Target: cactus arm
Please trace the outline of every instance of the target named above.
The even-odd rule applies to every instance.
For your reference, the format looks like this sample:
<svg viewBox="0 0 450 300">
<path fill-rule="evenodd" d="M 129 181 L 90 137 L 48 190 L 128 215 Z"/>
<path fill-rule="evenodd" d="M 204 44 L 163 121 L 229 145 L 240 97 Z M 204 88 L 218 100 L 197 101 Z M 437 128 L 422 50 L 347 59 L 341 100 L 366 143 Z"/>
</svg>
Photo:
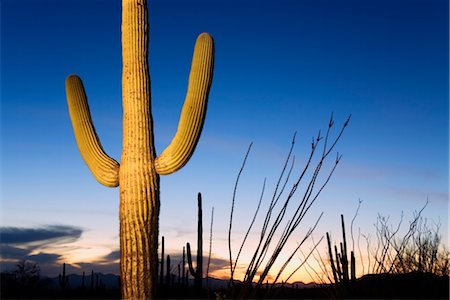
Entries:
<svg viewBox="0 0 450 300">
<path fill-rule="evenodd" d="M 92 122 L 86 95 L 83 84 L 80 78 L 75 75 L 71 75 L 66 80 L 66 93 L 69 111 L 76 140 L 81 155 L 96 179 L 102 184 L 109 187 L 115 187 L 119 185 L 119 164 L 105 153 L 101 145 Z"/>
<path fill-rule="evenodd" d="M 356 262 L 355 258 L 354 253 L 355 252 L 351 251 L 351 280 L 354 281 L 356 280 Z"/>
<path fill-rule="evenodd" d="M 158 174 L 163 175 L 167 175 L 177 171 L 184 166 L 192 155 L 199 139 L 205 119 L 206 110 L 209 92 L 212 80 L 214 63 L 214 43 L 212 37 L 206 33 L 201 33 L 198 38 L 195 45 L 186 98 L 182 110 L 177 131 L 171 143 L 161 154 L 155 161 L 155 167 Z"/>
<path fill-rule="evenodd" d="M 196 270 L 194 270 L 192 262 L 192 258 L 191 254 L 190 245 L 188 242 L 186 248 L 187 249 L 187 253 L 188 263 L 189 271 L 193 277 L 196 277 Z"/>
<path fill-rule="evenodd" d="M 327 231 L 326 235 L 328 248 L 328 252 L 333 275 L 334 281 L 335 284 L 339 282 L 336 267 L 334 263 L 332 250 L 331 245 L 331 241 L 329 233 Z M 338 263 L 338 262 L 339 261 L 335 262 Z"/>
</svg>

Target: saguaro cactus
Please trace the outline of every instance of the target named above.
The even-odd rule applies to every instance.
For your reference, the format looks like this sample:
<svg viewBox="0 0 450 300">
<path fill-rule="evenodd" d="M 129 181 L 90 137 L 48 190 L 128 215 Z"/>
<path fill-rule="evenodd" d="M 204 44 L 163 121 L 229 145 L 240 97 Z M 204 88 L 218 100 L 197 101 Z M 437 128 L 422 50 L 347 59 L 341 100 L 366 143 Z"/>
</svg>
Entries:
<svg viewBox="0 0 450 300">
<path fill-rule="evenodd" d="M 148 62 L 148 34 L 149 30 L 147 5 L 145 0 L 122 0 L 122 57 L 123 61 L 122 80 L 123 126 L 122 155 L 120 164 L 105 153 L 96 134 L 91 118 L 84 87 L 80 78 L 73 74 L 66 79 L 66 91 L 69 110 L 76 139 L 81 155 L 95 177 L 101 184 L 111 187 L 120 186 L 120 232 L 122 295 L 126 299 L 149 298 L 155 295 L 158 272 L 158 222 L 160 206 L 159 189 L 159 175 L 171 174 L 185 165 L 191 156 L 196 146 L 203 126 L 210 87 L 212 81 L 214 54 L 213 38 L 207 33 L 200 34 L 195 45 L 186 98 L 181 114 L 177 132 L 170 145 L 157 158 L 154 143 L 153 124 L 151 110 L 150 80 Z"/>
</svg>

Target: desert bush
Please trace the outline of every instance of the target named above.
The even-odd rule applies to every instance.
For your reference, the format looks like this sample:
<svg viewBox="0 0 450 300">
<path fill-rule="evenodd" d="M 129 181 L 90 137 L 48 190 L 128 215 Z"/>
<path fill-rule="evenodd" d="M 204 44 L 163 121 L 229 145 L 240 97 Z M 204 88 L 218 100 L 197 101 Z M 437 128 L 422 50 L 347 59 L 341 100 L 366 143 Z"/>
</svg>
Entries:
<svg viewBox="0 0 450 300">
<path fill-rule="evenodd" d="M 415 212 L 406 232 L 403 236 L 399 236 L 400 229 L 403 222 L 403 213 L 397 227 L 390 224 L 389 217 L 379 215 L 375 226 L 377 239 L 377 246 L 373 248 L 371 255 L 374 260 L 372 267 L 372 273 L 382 273 L 401 274 L 413 272 L 428 273 L 445 276 L 449 276 L 449 267 L 450 253 L 441 242 L 440 227 L 440 223 L 430 222 L 421 215 L 428 204 L 428 202 L 417 212 Z"/>
</svg>

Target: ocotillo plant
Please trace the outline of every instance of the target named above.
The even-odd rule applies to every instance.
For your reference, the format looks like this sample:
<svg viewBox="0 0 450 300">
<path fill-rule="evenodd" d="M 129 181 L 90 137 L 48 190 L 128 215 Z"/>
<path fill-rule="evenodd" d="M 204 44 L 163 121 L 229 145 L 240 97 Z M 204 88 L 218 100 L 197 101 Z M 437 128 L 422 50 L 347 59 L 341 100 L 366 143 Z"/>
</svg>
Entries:
<svg viewBox="0 0 450 300">
<path fill-rule="evenodd" d="M 194 284 L 197 289 L 201 289 L 202 285 L 203 263 L 203 241 L 202 234 L 203 230 L 202 221 L 202 200 L 201 193 L 198 193 L 198 217 L 197 240 L 197 262 L 196 269 L 193 269 L 191 252 L 189 243 L 187 243 L 187 256 L 188 260 L 189 270 L 191 274 L 194 278 Z"/>
<path fill-rule="evenodd" d="M 63 263 L 63 271 L 61 275 L 60 273 L 58 278 L 59 280 L 59 284 L 62 290 L 63 290 L 67 287 L 68 283 L 68 276 L 66 276 L 66 265 L 67 264 Z"/>
<path fill-rule="evenodd" d="M 343 282 L 349 282 L 349 265 L 347 253 L 347 245 L 345 232 L 344 217 L 345 216 L 341 215 L 341 222 L 342 228 L 343 240 L 340 244 L 340 254 L 336 245 L 334 247 L 335 256 L 333 258 L 333 255 L 330 236 L 328 232 L 326 233 L 328 248 L 328 253 L 332 270 L 334 282 L 336 283 Z M 350 274 L 352 282 L 356 279 L 355 264 L 355 259 L 354 252 L 351 250 Z"/>
<path fill-rule="evenodd" d="M 170 145 L 157 158 L 154 142 L 153 123 L 151 109 L 150 81 L 148 59 L 148 13 L 146 0 L 122 0 L 122 84 L 123 126 L 122 155 L 120 164 L 105 153 L 98 138 L 92 122 L 84 87 L 80 78 L 73 74 L 66 79 L 66 91 L 69 111 L 78 147 L 84 160 L 95 177 L 102 184 L 109 187 L 120 186 L 120 233 L 122 297 L 127 299 L 150 298 L 155 296 L 158 272 L 158 227 L 160 206 L 159 175 L 168 175 L 182 168 L 192 155 L 199 139 L 205 118 L 207 101 L 212 80 L 214 55 L 214 45 L 212 37 L 206 33 L 200 34 L 196 41 L 186 98 L 181 114 L 177 132 Z"/>
</svg>

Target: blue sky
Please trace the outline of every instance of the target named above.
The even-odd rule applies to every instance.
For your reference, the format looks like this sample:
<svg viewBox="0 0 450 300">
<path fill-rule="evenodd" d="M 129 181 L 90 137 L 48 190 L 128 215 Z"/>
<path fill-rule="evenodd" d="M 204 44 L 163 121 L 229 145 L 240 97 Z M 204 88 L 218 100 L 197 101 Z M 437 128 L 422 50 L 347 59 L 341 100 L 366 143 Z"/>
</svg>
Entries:
<svg viewBox="0 0 450 300">
<path fill-rule="evenodd" d="M 351 112 L 352 120 L 337 148 L 343 158 L 333 178 L 311 212 L 311 222 L 321 211 L 325 213 L 317 232 L 317 238 L 330 230 L 338 234 L 339 216 L 342 212 L 350 219 L 360 198 L 363 202 L 358 221 L 363 232 L 371 232 L 378 213 L 391 216 L 395 221 L 404 210 L 406 218 L 422 207 L 428 197 L 430 203 L 424 213 L 425 217 L 441 222 L 444 241 L 448 244 L 449 116 L 448 1 L 435 0 L 411 1 L 158 1 L 149 1 L 150 27 L 150 69 L 152 84 L 152 104 L 157 152 L 162 153 L 175 132 L 185 93 L 195 37 L 205 30 L 213 35 L 216 47 L 215 70 L 205 126 L 194 156 L 180 172 L 161 178 L 161 203 L 160 228 L 169 249 L 179 251 L 185 242 L 195 240 L 197 191 L 204 194 L 205 228 L 209 226 L 209 210 L 215 206 L 215 256 L 227 258 L 222 245 L 226 235 L 233 184 L 248 144 L 253 141 L 254 146 L 240 185 L 236 207 L 236 240 L 249 221 L 249 212 L 255 208 L 263 179 L 267 177 L 268 192 L 273 188 L 289 148 L 292 135 L 297 131 L 296 157 L 299 169 L 308 154 L 311 139 L 319 129 L 325 130 L 332 111 L 338 128 Z M 108 189 L 97 183 L 81 159 L 73 135 L 65 100 L 64 81 L 69 74 L 77 73 L 84 81 L 95 126 L 103 146 L 112 157 L 120 160 L 121 144 L 121 88 L 120 1 L 2 0 L 1 5 L 1 226 L 46 229 L 50 226 L 71 226 L 83 234 L 53 244 L 51 248 L 33 248 L 34 253 L 57 253 L 59 261 L 97 261 L 118 249 L 118 189 Z"/>
</svg>

